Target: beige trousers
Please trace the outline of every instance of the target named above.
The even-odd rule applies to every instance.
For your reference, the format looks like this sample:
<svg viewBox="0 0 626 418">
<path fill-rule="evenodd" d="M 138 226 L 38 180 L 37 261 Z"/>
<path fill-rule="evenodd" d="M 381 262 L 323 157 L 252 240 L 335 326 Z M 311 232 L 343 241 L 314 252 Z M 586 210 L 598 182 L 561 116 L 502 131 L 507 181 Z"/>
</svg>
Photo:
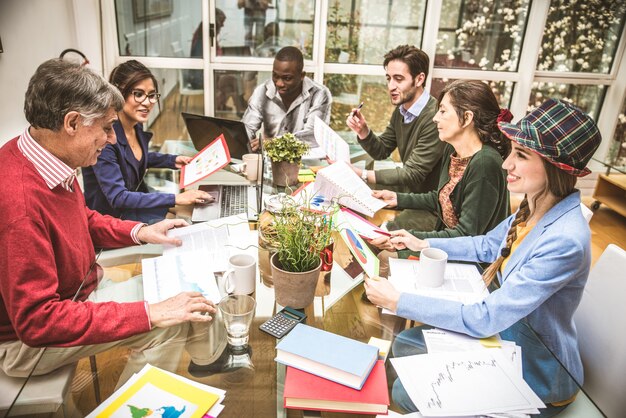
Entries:
<svg viewBox="0 0 626 418">
<path fill-rule="evenodd" d="M 165 328 L 155 328 L 148 332 L 110 343 L 71 347 L 56 347 L 32 348 L 19 341 L 0 343 L 0 366 L 8 376 L 25 377 L 31 375 L 42 375 L 68 364 L 76 362 L 82 358 L 120 347 L 129 348 L 131 352 L 127 363 L 118 381 L 118 388 L 147 363 L 175 373 L 178 367 L 183 349 L 187 351 L 195 363 L 202 365 L 211 363 L 219 357 L 226 345 L 225 330 L 220 318 L 216 318 L 209 323 L 185 323 Z M 105 281 L 90 295 L 89 300 L 100 303 L 106 299 L 116 301 L 129 301 L 139 295 L 143 298 L 143 289 L 136 288 L 141 285 L 141 276 L 129 280 L 130 284 L 122 284 L 123 292 L 116 292 L 117 285 Z M 105 288 L 111 290 L 104 293 Z"/>
</svg>

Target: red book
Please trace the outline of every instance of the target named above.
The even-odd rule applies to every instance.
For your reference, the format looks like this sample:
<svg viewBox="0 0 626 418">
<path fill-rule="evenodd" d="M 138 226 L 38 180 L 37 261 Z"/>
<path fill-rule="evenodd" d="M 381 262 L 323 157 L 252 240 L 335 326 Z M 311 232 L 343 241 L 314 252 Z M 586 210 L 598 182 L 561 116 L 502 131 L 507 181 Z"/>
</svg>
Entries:
<svg viewBox="0 0 626 418">
<path fill-rule="evenodd" d="M 360 391 L 291 367 L 287 367 L 284 389 L 284 408 L 311 410 L 374 414 L 387 414 L 389 403 L 389 397 L 385 369 L 383 360 L 378 360 Z"/>
</svg>

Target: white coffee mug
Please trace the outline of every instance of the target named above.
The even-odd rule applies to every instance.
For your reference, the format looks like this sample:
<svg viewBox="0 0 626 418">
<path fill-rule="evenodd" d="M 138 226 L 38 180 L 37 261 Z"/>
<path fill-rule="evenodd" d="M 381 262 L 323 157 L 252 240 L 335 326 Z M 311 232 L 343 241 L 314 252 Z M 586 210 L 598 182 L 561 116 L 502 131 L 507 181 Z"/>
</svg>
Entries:
<svg viewBox="0 0 626 418">
<path fill-rule="evenodd" d="M 444 279 L 445 269 L 448 257 L 447 253 L 441 249 L 433 248 L 424 248 L 420 254 L 420 266 L 417 281 L 417 286 L 434 287 L 439 287 L 443 285 Z"/>
<path fill-rule="evenodd" d="M 232 294 L 245 295 L 253 293 L 255 290 L 256 276 L 256 260 L 252 255 L 244 254 L 237 254 L 229 257 L 229 268 L 224 273 L 223 277 L 225 289 L 227 293 Z"/>
<path fill-rule="evenodd" d="M 243 166 L 243 173 L 249 181 L 256 181 L 259 176 L 259 171 L 261 158 L 260 154 L 245 154 L 242 156 Z"/>
</svg>

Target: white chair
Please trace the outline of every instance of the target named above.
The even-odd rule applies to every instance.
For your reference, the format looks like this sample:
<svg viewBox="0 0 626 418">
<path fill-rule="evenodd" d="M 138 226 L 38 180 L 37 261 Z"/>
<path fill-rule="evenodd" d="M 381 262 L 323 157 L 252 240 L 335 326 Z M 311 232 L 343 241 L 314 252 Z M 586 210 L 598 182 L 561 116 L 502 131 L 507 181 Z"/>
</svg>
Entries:
<svg viewBox="0 0 626 418">
<path fill-rule="evenodd" d="M 580 304 L 574 316 L 578 332 L 579 345 L 585 373 L 583 388 L 603 412 L 609 417 L 621 417 L 626 410 L 626 397 L 623 392 L 626 387 L 626 336 L 622 322 L 626 316 L 626 305 L 623 300 L 626 293 L 626 278 L 623 273 L 626 269 L 626 251 L 610 243 L 592 269 Z M 558 415 L 562 418 L 579 417 L 589 418 L 594 416 L 587 397 L 581 392 L 575 402 Z"/>
<path fill-rule="evenodd" d="M 7 416 L 19 416 L 49 413 L 56 413 L 59 408 L 63 407 L 63 416 L 68 417 L 72 415 L 68 412 L 70 402 L 68 398 L 70 386 L 75 373 L 76 364 L 72 363 L 45 375 L 31 377 L 28 381 L 24 378 L 9 377 L 0 370 L 0 415 L 4 416 L 16 397 L 17 397 L 15 404 Z"/>
</svg>

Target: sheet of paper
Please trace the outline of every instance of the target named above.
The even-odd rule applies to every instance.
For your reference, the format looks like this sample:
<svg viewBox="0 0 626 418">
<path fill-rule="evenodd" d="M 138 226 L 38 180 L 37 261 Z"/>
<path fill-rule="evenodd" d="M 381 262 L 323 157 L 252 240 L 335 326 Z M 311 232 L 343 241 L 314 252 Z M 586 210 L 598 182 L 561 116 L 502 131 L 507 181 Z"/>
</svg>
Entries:
<svg viewBox="0 0 626 418">
<path fill-rule="evenodd" d="M 144 299 L 150 303 L 156 303 L 185 291 L 193 291 L 200 292 L 210 301 L 218 303 L 221 297 L 210 261 L 200 250 L 191 252 L 152 258 L 142 260 Z"/>
<path fill-rule="evenodd" d="M 506 359 L 510 360 L 509 365 L 512 366 L 521 378 L 522 375 L 521 347 L 516 346 L 514 342 L 503 340 L 497 335 L 492 338 L 499 343 L 497 347 L 484 344 L 483 339 L 474 338 L 467 335 L 437 328 L 423 330 L 424 339 L 429 353 L 453 352 L 464 351 L 472 351 L 484 349 L 501 349 Z"/>
<path fill-rule="evenodd" d="M 196 251 L 201 251 L 209 261 L 213 272 L 224 272 L 228 267 L 228 258 L 234 254 L 244 252 L 257 245 L 249 228 L 248 222 L 245 214 L 233 216 L 196 224 L 168 231 L 168 236 L 180 238 L 183 244 L 178 247 L 171 245 L 164 245 L 163 255 L 171 255 Z"/>
<path fill-rule="evenodd" d="M 350 163 L 350 156 L 349 145 L 331 128 L 318 117 L 315 115 L 314 124 L 314 135 L 317 142 L 328 158 L 333 161 L 345 161 L 346 163 Z"/>
<path fill-rule="evenodd" d="M 505 413 L 509 411 L 528 411 L 545 406 L 524 380 L 513 372 L 511 367 L 501 365 L 508 361 L 499 349 L 446 353 L 427 354 L 394 358 L 391 361 L 411 399 L 424 416 L 443 416 L 454 415 L 461 416 L 494 413 Z"/>
<path fill-rule="evenodd" d="M 198 181 L 208 176 L 228 164 L 231 160 L 227 145 L 222 134 L 199 152 L 190 162 L 181 169 L 180 178 L 180 187 L 185 188 Z"/>
<path fill-rule="evenodd" d="M 466 304 L 478 303 L 488 296 L 489 293 L 476 267 L 470 264 L 447 262 L 446 267 L 443 286 L 435 288 L 424 287 L 417 285 L 417 278 L 419 274 L 419 261 L 415 260 L 390 258 L 389 262 L 390 266 L 390 282 L 401 292 L 417 294 L 430 297 L 457 301 Z M 383 313 L 393 313 L 387 310 L 383 310 Z"/>
</svg>

